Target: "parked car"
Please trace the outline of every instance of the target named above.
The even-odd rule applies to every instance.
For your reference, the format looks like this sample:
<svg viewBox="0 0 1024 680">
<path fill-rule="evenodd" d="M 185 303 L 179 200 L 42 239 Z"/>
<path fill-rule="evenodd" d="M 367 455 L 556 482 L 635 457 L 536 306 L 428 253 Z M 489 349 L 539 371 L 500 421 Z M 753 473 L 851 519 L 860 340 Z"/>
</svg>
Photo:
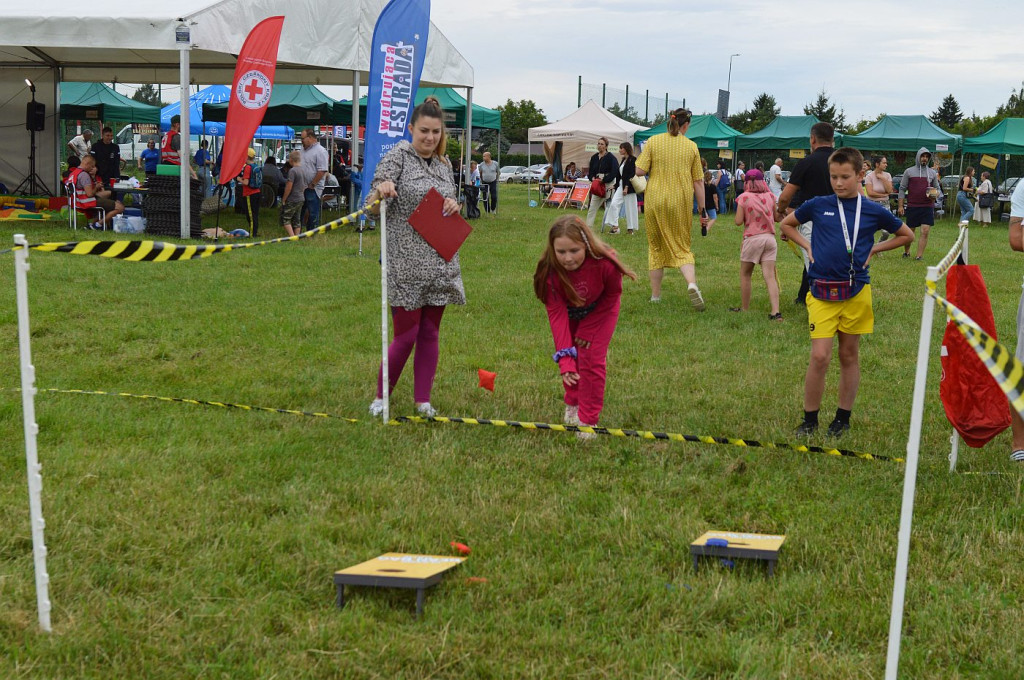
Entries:
<svg viewBox="0 0 1024 680">
<path fill-rule="evenodd" d="M 1003 201 L 1008 201 L 1017 184 L 1021 178 L 1019 177 L 1012 177 L 1006 179 L 998 185 L 997 190 L 998 196 L 998 200 Z"/>
<path fill-rule="evenodd" d="M 538 183 L 542 181 L 549 167 L 551 167 L 550 164 L 545 163 L 543 164 L 536 164 L 532 165 L 528 168 L 529 172 L 529 181 L 531 182 Z"/>
<path fill-rule="evenodd" d="M 500 168 L 498 180 L 501 183 L 513 183 L 513 177 L 522 171 L 526 170 L 525 166 L 505 166 Z"/>
</svg>

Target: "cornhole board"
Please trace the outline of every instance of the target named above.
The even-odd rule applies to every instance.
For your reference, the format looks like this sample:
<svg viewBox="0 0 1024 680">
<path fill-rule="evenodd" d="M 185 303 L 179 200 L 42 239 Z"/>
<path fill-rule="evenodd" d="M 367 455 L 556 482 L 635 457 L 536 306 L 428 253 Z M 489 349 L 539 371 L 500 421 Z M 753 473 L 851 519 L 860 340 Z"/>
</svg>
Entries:
<svg viewBox="0 0 1024 680">
<path fill-rule="evenodd" d="M 426 589 L 438 583 L 446 572 L 458 566 L 467 558 L 462 557 L 393 553 L 386 553 L 378 557 L 354 566 L 338 571 L 333 575 L 337 591 L 336 603 L 339 608 L 344 608 L 344 585 L 413 589 L 417 590 L 416 609 L 416 616 L 422 615 Z"/>
<path fill-rule="evenodd" d="M 544 201 L 544 205 L 559 208 L 561 208 L 570 195 L 570 187 L 553 186 Z"/>
<path fill-rule="evenodd" d="M 577 180 L 574 185 L 567 202 L 567 205 L 581 209 L 585 206 L 590 193 L 591 183 L 589 180 Z"/>
<path fill-rule="evenodd" d="M 689 545 L 695 571 L 697 571 L 700 557 L 710 557 L 728 559 L 751 559 L 767 562 L 769 577 L 773 575 L 780 549 L 786 537 L 785 535 L 771 535 L 717 531 L 707 531 Z"/>
</svg>

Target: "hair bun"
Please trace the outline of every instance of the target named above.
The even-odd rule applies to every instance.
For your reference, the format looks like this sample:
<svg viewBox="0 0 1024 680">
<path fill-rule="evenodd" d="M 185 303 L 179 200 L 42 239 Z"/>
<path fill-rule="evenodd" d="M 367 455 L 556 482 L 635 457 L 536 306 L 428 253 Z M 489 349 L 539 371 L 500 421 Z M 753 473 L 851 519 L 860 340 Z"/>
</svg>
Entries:
<svg viewBox="0 0 1024 680">
<path fill-rule="evenodd" d="M 439 106 L 440 106 L 440 103 L 436 96 L 432 95 L 429 95 L 424 99 L 424 103 L 429 103 L 427 102 L 433 103 Z"/>
</svg>

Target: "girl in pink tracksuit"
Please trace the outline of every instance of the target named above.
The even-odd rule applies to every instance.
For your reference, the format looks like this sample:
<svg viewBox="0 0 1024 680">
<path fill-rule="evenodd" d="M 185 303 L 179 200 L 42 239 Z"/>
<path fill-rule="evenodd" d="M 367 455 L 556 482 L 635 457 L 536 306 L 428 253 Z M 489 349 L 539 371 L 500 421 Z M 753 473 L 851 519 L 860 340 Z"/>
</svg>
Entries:
<svg viewBox="0 0 1024 680">
<path fill-rule="evenodd" d="M 603 405 L 606 377 L 606 356 L 619 314 L 623 275 L 636 279 L 636 275 L 618 261 L 613 250 L 597 239 L 582 219 L 572 214 L 556 219 L 549 232 L 547 246 L 534 274 L 534 290 L 537 297 L 545 304 L 556 350 L 552 358 L 559 366 L 565 392 L 564 424 L 592 426 L 597 424 Z M 576 433 L 582 439 L 592 439 L 595 435 L 586 433 Z"/>
</svg>

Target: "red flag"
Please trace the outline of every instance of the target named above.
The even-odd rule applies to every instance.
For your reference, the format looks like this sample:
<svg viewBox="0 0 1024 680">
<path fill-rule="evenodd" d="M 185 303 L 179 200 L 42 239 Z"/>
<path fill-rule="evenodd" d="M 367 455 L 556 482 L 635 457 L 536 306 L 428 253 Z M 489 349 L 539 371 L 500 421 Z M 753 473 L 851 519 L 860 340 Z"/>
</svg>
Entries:
<svg viewBox="0 0 1024 680">
<path fill-rule="evenodd" d="M 237 61 L 225 127 L 221 177 L 231 179 L 238 175 L 247 159 L 248 149 L 256 129 L 260 124 L 271 96 L 276 68 L 278 49 L 284 16 L 268 17 L 255 26 L 246 39 Z"/>
</svg>

